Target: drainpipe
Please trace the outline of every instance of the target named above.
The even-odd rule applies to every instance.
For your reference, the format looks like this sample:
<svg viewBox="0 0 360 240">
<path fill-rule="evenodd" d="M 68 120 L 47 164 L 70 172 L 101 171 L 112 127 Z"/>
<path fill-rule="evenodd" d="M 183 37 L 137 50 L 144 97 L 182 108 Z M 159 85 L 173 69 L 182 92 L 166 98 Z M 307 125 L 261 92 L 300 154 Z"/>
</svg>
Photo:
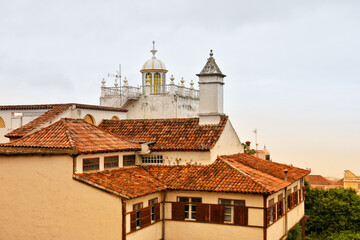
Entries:
<svg viewBox="0 0 360 240">
<path fill-rule="evenodd" d="M 122 206 L 122 240 L 126 240 L 126 203 L 123 198 L 122 200 L 121 198 Z"/>
<path fill-rule="evenodd" d="M 162 211 L 162 219 L 163 217 L 162 222 L 162 240 L 165 240 L 165 207 L 166 195 L 167 191 L 165 188 L 163 200 Z"/>
<path fill-rule="evenodd" d="M 287 214 L 288 206 L 289 202 L 288 204 L 287 191 L 287 187 L 285 187 L 285 201 L 284 199 L 285 207 L 285 212 L 284 210 L 285 216 L 284 215 L 285 219 L 285 236 L 287 236 L 288 232 L 288 221 Z M 284 180 L 287 181 L 288 181 L 288 177 L 287 172 L 288 174 L 288 169 L 284 169 Z"/>
</svg>

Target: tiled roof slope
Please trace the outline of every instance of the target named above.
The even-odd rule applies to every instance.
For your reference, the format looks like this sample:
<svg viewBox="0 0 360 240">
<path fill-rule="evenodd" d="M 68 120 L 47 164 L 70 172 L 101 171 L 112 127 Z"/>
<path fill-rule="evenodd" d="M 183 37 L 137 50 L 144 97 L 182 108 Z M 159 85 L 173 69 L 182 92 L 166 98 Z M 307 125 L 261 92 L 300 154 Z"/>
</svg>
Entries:
<svg viewBox="0 0 360 240">
<path fill-rule="evenodd" d="M 106 132 L 93 125 L 88 123 L 81 119 L 62 119 L 48 126 L 17 140 L 12 141 L 4 144 L 0 144 L 0 147 L 8 147 L 35 148 L 68 149 L 73 149 L 80 153 L 89 153 L 108 152 L 123 151 L 140 150 L 140 144 L 134 143 L 121 139 Z"/>
<path fill-rule="evenodd" d="M 247 153 L 228 156 L 221 156 L 212 165 L 193 165 L 161 166 L 157 165 L 136 167 L 106 171 L 102 173 L 75 174 L 74 177 L 93 186 L 103 188 L 109 191 L 118 193 L 127 198 L 134 198 L 158 191 L 161 191 L 160 182 L 164 188 L 171 190 L 193 191 L 224 192 L 262 194 L 271 194 L 280 190 L 291 184 L 296 180 L 289 181 L 285 181 L 281 178 L 277 178 L 268 172 L 283 170 L 286 165 L 270 162 L 273 167 L 264 172 L 241 163 L 241 159 L 246 157 Z M 307 175 L 309 171 L 292 167 L 294 173 L 296 169 L 297 175 L 293 174 L 293 179 L 297 180 Z M 252 161 L 260 161 L 261 159 L 252 157 Z"/>
<path fill-rule="evenodd" d="M 320 175 L 307 175 L 309 176 L 305 176 L 307 177 L 305 178 L 307 182 L 311 185 L 331 185 L 335 184 L 331 181 Z"/>
<path fill-rule="evenodd" d="M 175 151 L 182 150 L 205 151 L 209 150 L 215 145 L 223 130 L 228 119 L 228 116 L 223 116 L 219 124 L 215 125 L 199 125 L 199 118 L 157 119 L 142 119 L 120 120 L 105 120 L 98 126 L 102 129 L 122 138 L 129 140 L 150 142 L 151 141 L 157 142 L 149 147 L 154 151 Z"/>
<path fill-rule="evenodd" d="M 83 174 L 75 174 L 74 177 L 79 180 L 87 183 L 96 187 L 99 187 L 114 192 L 123 197 L 128 198 L 134 198 L 157 192 L 165 190 L 164 184 L 160 182 L 150 175 L 150 174 L 140 167 L 133 167 L 131 168 L 123 168 L 115 170 L 108 170 L 100 172 Z"/>
<path fill-rule="evenodd" d="M 0 110 L 25 110 L 44 109 L 50 109 L 56 106 L 67 106 L 69 107 L 74 105 L 77 107 L 75 108 L 83 109 L 102 110 L 112 111 L 123 112 L 127 112 L 128 110 L 121 108 L 116 107 L 112 107 L 96 105 L 81 104 L 75 103 L 65 103 L 63 104 L 49 104 L 29 105 L 6 105 L 0 106 Z"/>
<path fill-rule="evenodd" d="M 227 161 L 235 166 L 238 164 L 242 164 L 266 174 L 273 176 L 279 179 L 284 179 L 285 177 L 284 169 L 288 169 L 288 181 L 292 182 L 297 180 L 309 174 L 311 171 L 295 167 L 290 165 L 282 164 L 262 159 L 253 156 L 248 154 L 237 154 L 233 155 L 226 155 L 218 157 Z"/>
<path fill-rule="evenodd" d="M 127 110 L 120 108 L 92 105 L 81 104 L 71 103 L 65 104 L 55 104 L 33 105 L 16 105 L 0 106 L 0 110 L 23 110 L 46 109 L 50 109 L 40 116 L 23 126 L 9 133 L 4 136 L 11 138 L 19 138 L 24 136 L 44 124 L 52 120 L 74 105 L 77 108 L 82 109 L 101 110 L 121 112 L 126 112 Z"/>
<path fill-rule="evenodd" d="M 69 109 L 69 106 L 65 105 L 61 105 L 57 106 L 53 106 L 51 109 L 40 116 L 21 127 L 16 129 L 9 133 L 5 135 L 6 137 L 13 138 L 19 138 L 24 136 L 34 130 L 38 127 L 52 120 L 62 113 L 68 109 Z"/>
</svg>

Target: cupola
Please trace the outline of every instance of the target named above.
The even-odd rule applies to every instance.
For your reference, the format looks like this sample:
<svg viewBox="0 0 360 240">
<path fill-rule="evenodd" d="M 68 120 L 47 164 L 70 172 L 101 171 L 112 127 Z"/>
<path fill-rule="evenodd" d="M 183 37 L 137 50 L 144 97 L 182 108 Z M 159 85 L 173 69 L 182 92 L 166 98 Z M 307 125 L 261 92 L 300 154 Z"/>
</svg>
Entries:
<svg viewBox="0 0 360 240">
<path fill-rule="evenodd" d="M 147 60 L 143 65 L 141 70 L 140 71 L 142 74 L 142 85 L 145 86 L 148 81 L 152 93 L 160 93 L 164 91 L 165 91 L 166 79 L 166 74 L 168 71 L 166 68 L 165 64 L 161 60 L 157 59 L 155 55 L 158 52 L 155 48 L 155 41 L 153 41 L 153 49 L 149 51 L 153 54 L 151 59 Z"/>
</svg>

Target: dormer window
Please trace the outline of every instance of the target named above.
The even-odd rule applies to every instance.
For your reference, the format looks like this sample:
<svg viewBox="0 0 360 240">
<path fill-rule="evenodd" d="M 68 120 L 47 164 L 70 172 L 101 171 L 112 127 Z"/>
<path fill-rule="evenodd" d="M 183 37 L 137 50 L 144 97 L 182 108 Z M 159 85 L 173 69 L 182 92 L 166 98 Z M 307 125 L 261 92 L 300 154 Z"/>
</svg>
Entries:
<svg viewBox="0 0 360 240">
<path fill-rule="evenodd" d="M 87 171 L 98 170 L 99 170 L 99 158 L 86 158 L 88 159 L 83 159 L 83 172 Z"/>
<path fill-rule="evenodd" d="M 119 166 L 119 156 L 110 156 L 108 157 L 104 157 L 104 169 L 113 168 L 115 168 Z"/>
</svg>

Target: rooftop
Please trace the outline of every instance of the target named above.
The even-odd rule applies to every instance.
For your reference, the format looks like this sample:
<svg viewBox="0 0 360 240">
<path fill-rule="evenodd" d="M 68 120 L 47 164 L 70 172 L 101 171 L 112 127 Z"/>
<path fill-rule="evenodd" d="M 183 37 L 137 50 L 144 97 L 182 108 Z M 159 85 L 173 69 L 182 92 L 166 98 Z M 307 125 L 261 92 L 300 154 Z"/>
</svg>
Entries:
<svg viewBox="0 0 360 240">
<path fill-rule="evenodd" d="M 72 106 L 76 106 L 76 108 L 83 109 L 100 110 L 111 111 L 122 112 L 126 112 L 127 110 L 121 108 L 107 107 L 94 105 L 90 105 L 71 103 L 65 104 L 55 104 L 33 105 L 14 105 L 0 106 L 0 110 L 32 110 L 45 109 L 49 109 L 48 111 L 21 127 L 16 129 L 9 133 L 4 136 L 11 138 L 20 138 L 28 134 L 42 125 L 54 119 Z"/>
<path fill-rule="evenodd" d="M 223 130 L 228 119 L 228 116 L 223 116 L 219 124 L 215 125 L 199 125 L 199 118 L 187 118 L 165 119 L 139 119 L 117 120 L 104 120 L 98 127 L 113 134 L 121 138 L 129 140 L 148 142 L 153 141 L 157 142 L 149 147 L 153 151 L 182 151 L 186 150 L 195 151 L 208 151 L 215 145 Z"/>
<path fill-rule="evenodd" d="M 35 149 L 42 149 L 63 150 L 65 149 L 74 151 L 74 153 L 92 153 L 107 152 L 130 151 L 140 150 L 140 144 L 134 143 L 121 139 L 106 132 L 93 125 L 88 123 L 81 119 L 61 119 L 59 121 L 26 136 L 8 143 L 0 144 L 0 153 L 5 152 L 8 154 L 15 153 L 19 153 L 17 148 L 23 149 L 20 153 L 33 152 L 39 152 Z"/>
<path fill-rule="evenodd" d="M 160 166 L 156 165 L 150 166 L 140 166 L 129 168 L 124 168 L 102 172 L 92 173 L 75 174 L 74 177 L 78 180 L 129 199 L 164 190 L 166 188 L 170 190 L 196 191 L 240 193 L 267 194 L 271 194 L 278 191 L 310 173 L 310 171 L 286 165 L 264 160 L 244 154 L 235 154 L 237 155 L 220 156 L 213 164 L 207 165 L 194 165 Z M 287 181 L 277 177 L 277 171 L 283 171 L 286 167 L 292 174 L 291 180 Z M 257 168 L 251 167 L 257 163 L 261 166 L 267 165 L 267 171 L 260 170 L 264 167 Z M 248 163 L 253 161 L 255 164 L 246 164 L 242 162 Z"/>
</svg>

